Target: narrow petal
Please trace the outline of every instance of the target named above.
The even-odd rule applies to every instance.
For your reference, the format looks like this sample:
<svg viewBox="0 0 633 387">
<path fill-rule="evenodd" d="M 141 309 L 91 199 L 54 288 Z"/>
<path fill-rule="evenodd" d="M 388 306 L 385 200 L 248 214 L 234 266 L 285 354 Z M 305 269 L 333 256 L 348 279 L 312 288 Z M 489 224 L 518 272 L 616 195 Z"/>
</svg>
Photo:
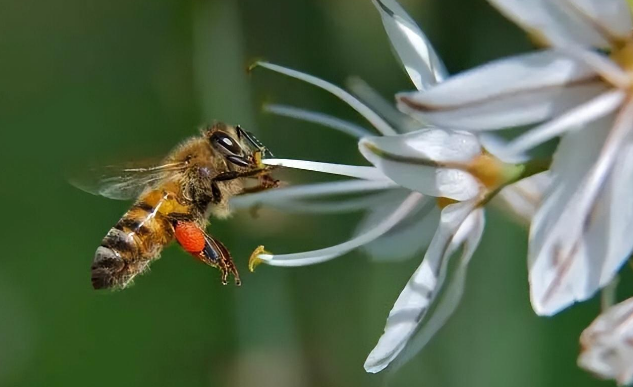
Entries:
<svg viewBox="0 0 633 387">
<path fill-rule="evenodd" d="M 356 138 L 359 138 L 372 135 L 371 133 L 362 127 L 351 122 L 321 113 L 307 110 L 285 105 L 270 104 L 264 106 L 264 111 L 278 115 L 305 121 L 322 125 L 342 132 Z"/>
<path fill-rule="evenodd" d="M 394 371 L 419 353 L 445 324 L 455 311 L 460 302 L 464 292 L 468 265 L 481 239 L 485 224 L 485 215 L 483 209 L 475 209 L 468 217 L 460 228 L 452 243 L 457 246 L 463 243 L 464 247 L 454 270 L 447 279 L 442 292 L 436 302 L 433 312 L 421 321 L 418 329 L 409 342 L 404 350 L 392 365 Z"/>
<path fill-rule="evenodd" d="M 620 0 L 558 0 L 568 4 L 568 8 L 586 20 L 596 31 L 609 38 L 612 44 L 620 41 L 624 41 L 628 39 L 633 26 L 631 15 L 631 11 L 626 1 Z"/>
<path fill-rule="evenodd" d="M 549 188 L 552 181 L 552 177 L 549 170 L 529 177 L 502 189 L 494 199 L 504 207 L 510 210 L 511 213 L 517 217 L 519 221 L 526 225 L 530 225 L 533 218 L 543 199 L 544 194 Z"/>
<path fill-rule="evenodd" d="M 406 217 L 424 198 L 420 193 L 411 193 L 391 214 L 373 228 L 361 235 L 341 244 L 322 249 L 299 253 L 276 255 L 264 254 L 257 256 L 262 262 L 274 266 L 282 266 L 291 267 L 311 265 L 327 261 L 345 254 L 361 246 L 370 242 L 383 235 L 394 227 Z"/>
<path fill-rule="evenodd" d="M 314 85 L 331 93 L 346 103 L 360 114 L 366 119 L 381 133 L 385 135 L 389 135 L 396 134 L 395 130 L 377 114 L 353 96 L 344 90 L 330 83 L 313 76 L 277 65 L 265 62 L 257 62 L 257 65 L 268 69 L 303 81 Z"/>
<path fill-rule="evenodd" d="M 560 48 L 560 51 L 578 60 L 591 68 L 603 78 L 614 86 L 623 89 L 628 89 L 631 84 L 631 79 L 627 72 L 611 59 L 603 54 L 581 47 L 571 45 Z"/>
<path fill-rule="evenodd" d="M 587 18 L 582 12 L 578 12 L 578 7 L 573 7 L 574 0 L 488 0 L 501 12 L 525 30 L 534 40 L 544 45 L 564 46 L 573 44 L 577 44 L 600 48 L 609 48 L 612 43 L 606 31 L 597 27 L 592 20 Z"/>
<path fill-rule="evenodd" d="M 362 251 L 369 255 L 374 261 L 399 261 L 411 258 L 427 248 L 432 238 L 439 219 L 439 209 L 434 200 L 426 200 L 419 203 L 402 222 L 387 233 L 362 247 Z M 376 195 L 381 204 L 367 207 L 368 211 L 356 228 L 355 236 L 361 235 L 379 223 L 401 203 L 408 194 L 409 190 L 393 190 Z"/>
<path fill-rule="evenodd" d="M 425 35 L 395 0 L 373 0 L 374 4 L 379 11 L 386 31 L 395 50 L 400 60 L 412 81 L 418 90 L 422 90 L 429 86 L 444 80 L 449 75 L 442 62 Z"/>
<path fill-rule="evenodd" d="M 530 234 L 529 256 L 530 272 L 530 288 L 533 307 L 538 314 L 551 315 L 577 301 L 586 300 L 612 279 L 629 254 L 611 257 L 608 232 L 610 228 L 609 203 L 609 185 L 606 180 L 612 174 L 615 162 L 626 144 L 633 125 L 633 104 L 628 103 L 615 120 L 600 120 L 603 126 L 577 133 L 568 133 L 561 141 L 552 170 L 558 180 L 535 217 Z M 619 252 L 630 250 L 630 242 L 618 246 Z"/>
<path fill-rule="evenodd" d="M 609 90 L 609 86 L 597 80 L 592 82 L 557 88 L 557 87 L 539 89 L 500 97 L 449 109 L 430 110 L 423 106 L 417 105 L 404 97 L 400 97 L 398 107 L 403 111 L 422 121 L 441 127 L 448 127 L 461 130 L 480 131 L 496 130 L 533 124 L 545 121 L 565 112 L 574 107 L 584 103 Z"/>
<path fill-rule="evenodd" d="M 231 201 L 231 206 L 235 208 L 246 208 L 257 205 L 264 204 L 271 202 L 282 202 L 288 200 L 302 200 L 319 197 L 346 194 L 362 193 L 366 192 L 379 191 L 397 187 L 397 184 L 390 181 L 353 180 L 343 181 L 321 183 L 307 184 L 269 190 L 257 193 L 243 195 L 235 197 Z"/>
<path fill-rule="evenodd" d="M 389 101 L 385 99 L 375 90 L 359 77 L 351 77 L 346 80 L 346 85 L 349 90 L 357 96 L 360 100 L 385 119 L 395 128 L 401 133 L 408 132 L 414 130 L 420 129 L 420 123 L 398 110 L 395 106 L 393 99 Z"/>
<path fill-rule="evenodd" d="M 633 298 L 630 298 L 604 311 L 582 334 L 580 340 L 582 351 L 578 359 L 579 366 L 605 379 L 615 379 L 619 385 L 628 385 L 633 384 Z"/>
<path fill-rule="evenodd" d="M 481 154 L 481 148 L 476 137 L 468 133 L 448 131 L 436 129 L 426 129 L 403 135 L 397 136 L 363 138 L 359 143 L 359 148 L 364 157 L 394 181 L 404 187 L 435 197 L 445 197 L 457 200 L 468 200 L 477 196 L 480 191 L 481 186 L 477 179 L 469 173 L 462 170 L 445 167 L 444 162 L 456 164 L 461 162 L 465 166 L 475 157 Z"/>
<path fill-rule="evenodd" d="M 261 161 L 267 165 L 278 166 L 326 173 L 351 177 L 368 180 L 376 180 L 381 181 L 390 180 L 379 169 L 372 167 L 345 165 L 300 160 L 286 159 L 265 159 Z"/>
<path fill-rule="evenodd" d="M 602 94 L 586 103 L 580 105 L 571 109 L 558 117 L 542 125 L 532 129 L 507 144 L 504 153 L 511 154 L 516 154 L 525 152 L 553 138 L 562 134 L 568 130 L 576 129 L 586 123 L 593 121 L 613 112 L 621 105 L 627 95 L 624 91 L 615 89 Z"/>
<path fill-rule="evenodd" d="M 435 86 L 425 91 L 399 94 L 398 98 L 410 100 L 413 107 L 417 107 L 422 111 L 443 110 L 460 107 L 466 105 L 485 102 L 493 99 L 506 98 L 510 96 L 540 89 L 560 87 L 568 85 L 581 83 L 595 78 L 595 73 L 592 68 L 556 50 L 548 50 L 519 55 L 494 61 L 471 70 L 458 74 Z"/>
<path fill-rule="evenodd" d="M 384 332 L 376 346 L 369 355 L 365 363 L 365 371 L 373 373 L 379 372 L 388 366 L 403 350 L 425 316 L 431 305 L 435 301 L 446 275 L 449 258 L 459 246 L 458 242 L 462 242 L 477 228 L 470 222 L 458 240 L 457 235 L 475 206 L 475 202 L 464 202 L 447 206 L 442 212 L 439 226 L 428 250 L 420 266 L 413 275 L 398 298 L 389 314 Z"/>
</svg>

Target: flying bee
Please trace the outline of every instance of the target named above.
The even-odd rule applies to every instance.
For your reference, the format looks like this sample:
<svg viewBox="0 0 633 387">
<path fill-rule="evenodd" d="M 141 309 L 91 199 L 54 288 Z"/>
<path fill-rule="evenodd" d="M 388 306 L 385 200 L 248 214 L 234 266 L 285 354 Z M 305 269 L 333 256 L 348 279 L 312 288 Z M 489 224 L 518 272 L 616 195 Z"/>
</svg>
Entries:
<svg viewBox="0 0 633 387">
<path fill-rule="evenodd" d="M 277 186 L 279 182 L 270 176 L 272 168 L 261 163 L 262 157 L 272 157 L 269 151 L 251 134 L 240 127 L 217 123 L 201 131 L 201 135 L 187 139 L 177 147 L 158 165 L 145 168 L 115 168 L 97 176 L 94 183 L 75 183 L 80 189 L 114 199 L 129 199 L 137 196 L 136 202 L 109 231 L 96 250 L 91 268 L 92 285 L 96 289 L 121 289 L 127 287 L 137 275 L 147 270 L 151 261 L 157 259 L 164 247 L 174 240 L 187 252 L 204 263 L 220 270 L 222 283 L 226 285 L 229 274 L 233 275 L 236 285 L 240 284 L 239 274 L 228 250 L 222 243 L 205 232 L 208 215 L 224 218 L 229 215 L 229 199 L 235 195 L 263 190 Z"/>
</svg>

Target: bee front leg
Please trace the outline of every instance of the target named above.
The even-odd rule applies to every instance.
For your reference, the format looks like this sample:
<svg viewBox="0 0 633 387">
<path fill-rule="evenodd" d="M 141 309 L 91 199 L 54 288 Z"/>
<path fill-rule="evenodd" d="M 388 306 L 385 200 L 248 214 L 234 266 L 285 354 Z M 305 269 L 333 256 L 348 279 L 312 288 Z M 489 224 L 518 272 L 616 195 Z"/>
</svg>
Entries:
<svg viewBox="0 0 633 387">
<path fill-rule="evenodd" d="M 227 285 L 229 273 L 233 275 L 237 286 L 241 285 L 239 274 L 236 268 L 229 251 L 221 242 L 205 233 L 198 225 L 193 222 L 189 222 L 177 221 L 175 227 L 175 237 L 177 241 L 183 249 L 202 262 L 208 265 L 219 269 L 221 273 L 221 280 L 222 284 Z"/>
</svg>

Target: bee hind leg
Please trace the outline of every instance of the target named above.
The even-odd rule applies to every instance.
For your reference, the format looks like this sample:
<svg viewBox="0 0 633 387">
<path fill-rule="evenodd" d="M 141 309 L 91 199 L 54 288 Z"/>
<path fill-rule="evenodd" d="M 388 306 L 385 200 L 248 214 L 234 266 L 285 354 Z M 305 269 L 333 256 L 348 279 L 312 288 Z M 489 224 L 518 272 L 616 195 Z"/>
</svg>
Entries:
<svg viewBox="0 0 633 387">
<path fill-rule="evenodd" d="M 183 249 L 202 262 L 220 270 L 222 284 L 227 285 L 229 273 L 233 275 L 237 286 L 241 285 L 241 281 L 237 269 L 227 248 L 218 240 L 210 236 L 196 224 L 192 222 L 184 222 L 178 221 L 175 227 L 175 235 L 176 239 Z"/>
</svg>

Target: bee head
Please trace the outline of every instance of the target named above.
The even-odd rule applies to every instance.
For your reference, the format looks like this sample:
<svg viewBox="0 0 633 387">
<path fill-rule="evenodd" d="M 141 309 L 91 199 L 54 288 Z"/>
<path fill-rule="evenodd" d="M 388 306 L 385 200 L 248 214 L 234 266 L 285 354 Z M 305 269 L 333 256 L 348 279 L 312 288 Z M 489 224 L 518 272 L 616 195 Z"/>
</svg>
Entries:
<svg viewBox="0 0 633 387">
<path fill-rule="evenodd" d="M 228 162 L 243 167 L 255 166 L 253 154 L 258 151 L 263 157 L 272 157 L 272 154 L 250 133 L 243 129 L 239 126 L 231 127 L 221 123 L 217 123 L 211 128 L 207 130 L 205 134 L 213 149 L 222 154 Z"/>
</svg>

